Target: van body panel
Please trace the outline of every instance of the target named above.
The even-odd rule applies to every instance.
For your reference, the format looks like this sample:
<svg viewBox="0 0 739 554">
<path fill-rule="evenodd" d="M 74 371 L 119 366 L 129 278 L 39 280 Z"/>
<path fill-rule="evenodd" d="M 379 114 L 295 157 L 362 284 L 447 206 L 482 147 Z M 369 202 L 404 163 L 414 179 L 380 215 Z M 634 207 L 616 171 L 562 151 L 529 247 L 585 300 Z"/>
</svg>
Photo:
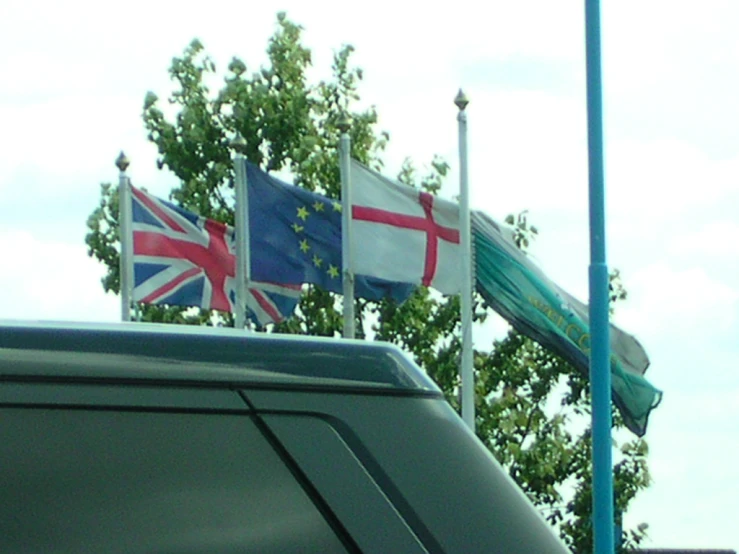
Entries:
<svg viewBox="0 0 739 554">
<path fill-rule="evenodd" d="M 391 345 L 354 341 L 249 335 L 236 330 L 141 324 L 100 325 L 21 323 L 0 323 L 0 469 L 0 552 L 196 553 L 279 552 L 446 554 L 494 553 L 517 554 L 569 552 L 527 498 L 446 401 L 437 386 L 402 351 Z"/>
<path fill-rule="evenodd" d="M 438 543 L 442 552 L 499 552 L 511 554 L 528 554 L 532 552 L 565 553 L 569 552 L 512 479 L 479 440 L 466 426 L 446 401 L 440 399 L 381 397 L 313 393 L 281 395 L 272 391 L 250 390 L 244 392 L 257 414 L 302 414 L 325 420 L 337 433 L 407 522 L 428 548 Z M 287 441 L 287 432 L 277 429 L 277 437 Z"/>
</svg>

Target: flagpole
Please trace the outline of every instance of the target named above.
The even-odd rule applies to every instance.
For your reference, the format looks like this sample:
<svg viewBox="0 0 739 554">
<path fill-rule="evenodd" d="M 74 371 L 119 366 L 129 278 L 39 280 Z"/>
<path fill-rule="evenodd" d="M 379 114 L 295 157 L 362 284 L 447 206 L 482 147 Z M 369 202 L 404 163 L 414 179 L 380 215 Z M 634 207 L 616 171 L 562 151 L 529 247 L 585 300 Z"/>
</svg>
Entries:
<svg viewBox="0 0 739 554">
<path fill-rule="evenodd" d="M 338 122 L 337 127 L 341 133 L 339 146 L 340 160 L 342 212 L 342 264 L 343 270 L 342 274 L 343 296 L 343 338 L 355 338 L 354 289 L 354 281 L 351 246 L 352 214 L 350 156 L 350 138 L 348 133 L 351 123 L 347 113 L 342 113 Z"/>
<path fill-rule="evenodd" d="M 245 160 L 243 152 L 247 142 L 238 132 L 230 144 L 235 149 L 234 162 L 235 213 L 236 261 L 235 275 L 236 283 L 236 297 L 234 319 L 234 327 L 241 329 L 246 328 L 246 306 L 248 283 L 250 279 L 250 249 L 248 215 L 248 202 Z"/>
<path fill-rule="evenodd" d="M 606 261 L 603 138 L 600 11 L 600 0 L 585 0 L 588 137 L 590 245 L 591 263 L 589 269 L 590 302 L 589 311 L 591 338 L 590 370 L 592 413 L 592 434 L 594 550 L 594 554 L 611 554 L 615 551 L 611 427 L 611 385 L 609 341 L 609 308 L 608 271 Z"/>
<path fill-rule="evenodd" d="M 462 397 L 461 402 L 463 420 L 474 433 L 475 429 L 475 408 L 472 327 L 472 267 L 468 172 L 467 135 L 467 115 L 465 110 L 469 102 L 464 92 L 460 89 L 455 99 L 455 104 L 459 109 L 457 117 L 459 141 L 460 175 L 460 212 L 461 242 L 461 265 L 462 269 L 460 298 L 462 339 L 461 376 Z"/>
<path fill-rule="evenodd" d="M 115 162 L 119 172 L 119 183 L 118 187 L 119 203 L 119 239 L 120 243 L 119 272 L 121 303 L 121 319 L 125 322 L 131 321 L 131 287 L 133 271 L 131 222 L 132 218 L 131 194 L 126 171 L 130 163 L 122 150 Z"/>
</svg>

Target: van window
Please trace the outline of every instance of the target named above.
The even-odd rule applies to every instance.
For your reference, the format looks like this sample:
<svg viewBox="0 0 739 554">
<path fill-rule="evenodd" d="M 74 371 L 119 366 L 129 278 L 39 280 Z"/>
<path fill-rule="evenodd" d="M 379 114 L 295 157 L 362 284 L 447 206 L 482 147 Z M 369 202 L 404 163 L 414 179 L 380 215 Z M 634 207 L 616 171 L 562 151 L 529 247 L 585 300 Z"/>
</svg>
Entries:
<svg viewBox="0 0 739 554">
<path fill-rule="evenodd" d="M 256 552 L 269 554 L 307 552 L 340 553 L 357 551 L 345 536 L 343 541 L 247 415 L 175 413 L 70 409 L 0 408 L 0 551 L 6 554 L 35 552 L 56 553 L 147 553 L 176 554 Z"/>
</svg>

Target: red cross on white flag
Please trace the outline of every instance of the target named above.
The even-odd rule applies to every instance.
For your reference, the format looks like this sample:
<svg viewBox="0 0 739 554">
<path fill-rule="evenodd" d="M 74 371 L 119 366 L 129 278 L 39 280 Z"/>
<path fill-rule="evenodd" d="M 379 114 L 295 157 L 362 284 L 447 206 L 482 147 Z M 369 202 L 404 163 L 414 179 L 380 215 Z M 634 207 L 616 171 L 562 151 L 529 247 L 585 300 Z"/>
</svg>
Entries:
<svg viewBox="0 0 739 554">
<path fill-rule="evenodd" d="M 461 264 L 459 205 L 388 179 L 352 159 L 351 171 L 352 203 L 352 227 L 351 234 L 352 268 L 354 273 L 389 280 L 430 286 L 445 294 L 456 294 L 460 292 Z"/>
</svg>

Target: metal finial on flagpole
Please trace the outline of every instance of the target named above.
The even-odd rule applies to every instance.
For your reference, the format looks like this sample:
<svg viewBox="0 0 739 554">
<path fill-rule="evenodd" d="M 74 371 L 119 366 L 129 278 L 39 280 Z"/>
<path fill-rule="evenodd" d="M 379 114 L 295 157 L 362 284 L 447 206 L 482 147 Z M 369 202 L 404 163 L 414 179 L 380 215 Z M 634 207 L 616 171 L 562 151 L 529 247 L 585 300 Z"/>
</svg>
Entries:
<svg viewBox="0 0 739 554">
<path fill-rule="evenodd" d="M 250 260 L 248 216 L 248 203 L 245 160 L 244 154 L 246 149 L 247 143 L 239 131 L 229 143 L 236 153 L 233 160 L 234 168 L 235 222 L 236 250 L 236 299 L 234 313 L 234 327 L 242 329 L 246 327 L 246 317 L 248 286 L 250 278 Z"/>
<path fill-rule="evenodd" d="M 133 271 L 132 244 L 131 219 L 131 194 L 126 171 L 131 163 L 122 150 L 114 162 L 119 171 L 119 183 L 118 187 L 119 203 L 119 229 L 120 251 L 119 263 L 121 304 L 121 321 L 131 321 L 131 287 Z"/>
<path fill-rule="evenodd" d="M 342 134 L 347 134 L 351 126 L 351 119 L 346 111 L 342 111 L 339 117 L 336 125 L 338 129 Z"/>
<path fill-rule="evenodd" d="M 121 151 L 115 162 L 116 167 L 122 172 L 126 171 L 130 163 L 129 159 L 127 157 L 123 151 Z"/>
<path fill-rule="evenodd" d="M 337 128 L 341 131 L 339 149 L 339 160 L 341 180 L 342 220 L 342 267 L 343 319 L 343 338 L 355 338 L 354 287 L 354 279 L 351 255 L 351 225 L 352 221 L 351 212 L 352 207 L 351 194 L 351 148 L 349 132 L 351 125 L 351 119 L 346 112 L 342 111 L 337 122 Z"/>
<path fill-rule="evenodd" d="M 465 110 L 470 101 L 461 88 L 454 101 L 459 110 L 458 115 L 460 171 L 460 214 L 461 264 L 462 268 L 460 298 L 461 311 L 462 351 L 460 369 L 462 393 L 461 397 L 462 417 L 464 421 L 473 432 L 475 431 L 475 406 L 472 331 L 472 261 L 471 230 L 469 200 L 467 139 L 467 115 Z"/>
<path fill-rule="evenodd" d="M 234 137 L 230 142 L 230 146 L 239 154 L 244 154 L 246 149 L 247 143 L 245 139 L 241 133 L 237 131 Z"/>
<path fill-rule="evenodd" d="M 469 104 L 469 100 L 467 96 L 461 88 L 460 88 L 455 98 L 454 102 L 460 111 L 464 111 L 468 104 Z"/>
</svg>

